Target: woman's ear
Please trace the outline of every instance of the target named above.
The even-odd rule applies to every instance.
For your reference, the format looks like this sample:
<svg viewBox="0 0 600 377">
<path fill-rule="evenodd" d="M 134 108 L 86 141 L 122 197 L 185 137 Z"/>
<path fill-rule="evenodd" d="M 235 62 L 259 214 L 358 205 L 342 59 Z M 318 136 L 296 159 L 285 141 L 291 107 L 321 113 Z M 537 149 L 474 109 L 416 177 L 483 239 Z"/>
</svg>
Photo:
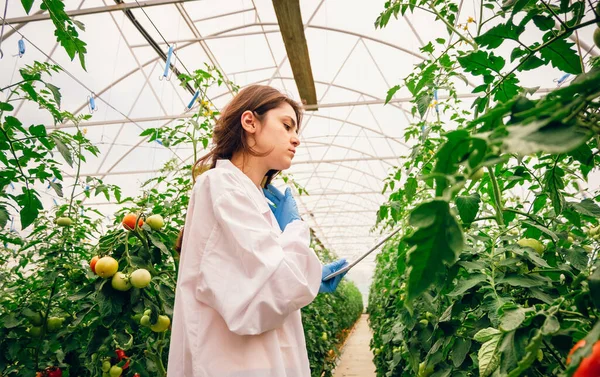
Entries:
<svg viewBox="0 0 600 377">
<path fill-rule="evenodd" d="M 241 117 L 241 124 L 245 131 L 249 133 L 253 134 L 257 132 L 258 121 L 256 117 L 252 111 L 248 110 L 244 111 Z"/>
</svg>

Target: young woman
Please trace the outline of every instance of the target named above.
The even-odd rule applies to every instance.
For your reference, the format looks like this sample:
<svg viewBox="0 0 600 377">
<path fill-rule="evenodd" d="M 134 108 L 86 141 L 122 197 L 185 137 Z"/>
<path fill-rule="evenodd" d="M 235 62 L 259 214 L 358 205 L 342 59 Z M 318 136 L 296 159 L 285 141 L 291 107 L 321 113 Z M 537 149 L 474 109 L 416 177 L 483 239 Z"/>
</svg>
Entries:
<svg viewBox="0 0 600 377">
<path fill-rule="evenodd" d="M 210 167 L 195 182 L 191 195 L 183 234 L 168 365 L 168 377 L 310 377 L 310 373 L 300 309 L 312 302 L 319 292 L 334 292 L 343 274 L 323 283 L 323 277 L 343 267 L 345 259 L 323 266 L 310 246 L 309 228 L 301 219 L 289 187 L 283 194 L 269 183 L 276 173 L 289 168 L 300 142 L 297 136 L 302 114 L 298 104 L 271 87 L 254 85 L 241 90 L 225 108 L 214 129 L 214 147 L 209 154 L 198 161 L 195 166 Z"/>
</svg>

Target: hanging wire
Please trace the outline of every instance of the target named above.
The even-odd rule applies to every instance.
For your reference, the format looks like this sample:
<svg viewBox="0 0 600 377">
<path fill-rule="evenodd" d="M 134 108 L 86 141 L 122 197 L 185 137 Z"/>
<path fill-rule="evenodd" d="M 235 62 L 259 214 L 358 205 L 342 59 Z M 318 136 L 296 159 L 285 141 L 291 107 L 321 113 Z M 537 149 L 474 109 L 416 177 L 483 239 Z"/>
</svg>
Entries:
<svg viewBox="0 0 600 377">
<path fill-rule="evenodd" d="M 1 29 L 0 34 L 0 59 L 2 59 L 4 55 L 4 54 L 1 48 L 2 43 L 4 36 L 3 37 L 4 32 L 4 28 L 6 23 L 6 17 L 8 5 L 8 0 L 6 0 L 5 5 L 4 12 Z"/>
</svg>

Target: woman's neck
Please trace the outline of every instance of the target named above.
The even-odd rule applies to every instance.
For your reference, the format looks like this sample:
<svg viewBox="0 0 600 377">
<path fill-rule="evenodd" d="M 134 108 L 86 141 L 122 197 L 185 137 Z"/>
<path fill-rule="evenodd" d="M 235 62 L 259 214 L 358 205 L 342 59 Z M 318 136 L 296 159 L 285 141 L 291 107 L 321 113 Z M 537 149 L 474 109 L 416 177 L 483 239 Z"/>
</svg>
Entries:
<svg viewBox="0 0 600 377">
<path fill-rule="evenodd" d="M 260 164 L 260 160 L 254 156 L 246 154 L 241 153 L 237 153 L 232 156 L 231 161 L 234 165 L 240 169 L 243 173 L 249 177 L 256 186 L 260 189 L 262 181 L 269 169 L 265 167 Z"/>
</svg>

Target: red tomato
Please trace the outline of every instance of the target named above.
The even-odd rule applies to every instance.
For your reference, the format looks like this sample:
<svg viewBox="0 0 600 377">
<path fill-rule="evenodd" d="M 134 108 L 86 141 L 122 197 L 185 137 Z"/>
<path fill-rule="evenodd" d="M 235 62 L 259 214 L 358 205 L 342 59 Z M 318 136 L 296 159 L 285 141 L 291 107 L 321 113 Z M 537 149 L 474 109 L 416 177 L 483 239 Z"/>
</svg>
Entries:
<svg viewBox="0 0 600 377">
<path fill-rule="evenodd" d="M 133 214 L 127 214 L 123 219 L 122 223 L 125 229 L 129 230 L 133 230 L 135 227 L 135 222 L 137 218 L 137 215 Z M 141 227 L 144 223 L 142 219 L 140 218 L 138 222 L 138 227 Z"/>
<path fill-rule="evenodd" d="M 95 273 L 95 267 L 98 260 L 100 259 L 99 256 L 95 256 L 91 259 L 90 264 L 91 271 Z"/>
<path fill-rule="evenodd" d="M 56 367 L 50 367 L 46 368 L 45 372 L 48 377 L 62 377 L 62 372 L 60 368 Z"/>
<path fill-rule="evenodd" d="M 591 355 L 584 358 L 581 362 L 573 377 L 593 377 L 600 376 L 600 340 L 593 345 Z M 567 364 L 571 363 L 571 357 L 574 352 L 578 349 L 585 346 L 585 340 L 579 340 L 571 350 L 567 358 Z"/>
<path fill-rule="evenodd" d="M 118 361 L 120 361 L 123 359 L 127 359 L 126 363 L 125 364 L 122 368 L 124 370 L 128 368 L 129 366 L 129 360 L 127 356 L 124 351 L 120 349 L 116 349 L 115 353 L 116 353 Z"/>
</svg>

